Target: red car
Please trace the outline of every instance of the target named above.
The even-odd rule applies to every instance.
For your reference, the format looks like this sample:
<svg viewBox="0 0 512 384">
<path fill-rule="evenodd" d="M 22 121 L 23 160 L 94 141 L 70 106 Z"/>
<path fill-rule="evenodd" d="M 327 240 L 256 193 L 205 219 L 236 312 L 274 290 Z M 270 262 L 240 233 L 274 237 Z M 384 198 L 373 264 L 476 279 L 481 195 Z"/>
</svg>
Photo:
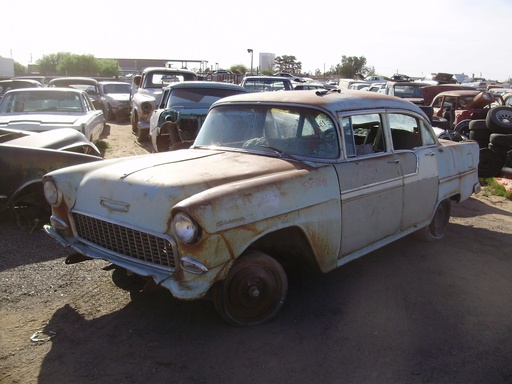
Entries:
<svg viewBox="0 0 512 384">
<path fill-rule="evenodd" d="M 440 88 L 437 86 L 427 87 L 423 88 L 425 99 L 425 106 L 431 100 L 430 104 L 433 108 L 433 115 L 447 120 L 447 129 L 451 129 L 469 136 L 469 121 L 477 119 L 485 119 L 490 108 L 491 104 L 495 102 L 495 98 L 490 92 L 471 89 L 461 89 L 456 86 L 445 85 Z M 450 89 L 440 92 L 438 91 L 441 89 Z"/>
</svg>

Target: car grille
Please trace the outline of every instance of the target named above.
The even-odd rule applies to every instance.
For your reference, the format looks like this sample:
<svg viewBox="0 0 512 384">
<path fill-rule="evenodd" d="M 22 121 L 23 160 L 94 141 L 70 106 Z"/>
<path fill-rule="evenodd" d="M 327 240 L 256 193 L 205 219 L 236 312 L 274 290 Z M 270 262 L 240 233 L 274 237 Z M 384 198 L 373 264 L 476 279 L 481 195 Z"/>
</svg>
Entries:
<svg viewBox="0 0 512 384">
<path fill-rule="evenodd" d="M 155 264 L 174 269 L 175 267 L 175 261 L 172 244 L 169 239 L 144 232 L 88 216 L 74 211 L 73 216 L 76 231 L 79 237 L 88 242 L 112 252 L 128 257 Z"/>
</svg>

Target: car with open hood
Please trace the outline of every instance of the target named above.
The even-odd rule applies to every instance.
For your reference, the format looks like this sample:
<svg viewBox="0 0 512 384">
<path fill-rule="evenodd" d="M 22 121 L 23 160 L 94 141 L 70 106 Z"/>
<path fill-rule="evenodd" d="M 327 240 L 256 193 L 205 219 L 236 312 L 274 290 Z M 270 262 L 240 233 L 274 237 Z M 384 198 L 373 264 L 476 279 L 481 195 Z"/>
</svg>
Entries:
<svg viewBox="0 0 512 384">
<path fill-rule="evenodd" d="M 132 131 L 136 136 L 138 141 L 143 142 L 149 140 L 150 119 L 153 112 L 160 103 L 162 97 L 163 89 L 172 83 L 186 81 L 198 81 L 197 74 L 190 70 L 162 67 L 148 67 L 140 74 L 134 76 L 133 81 L 133 86 L 130 98 Z"/>
<path fill-rule="evenodd" d="M 43 175 L 53 170 L 73 165 L 102 160 L 102 154 L 95 145 L 88 140 L 83 134 L 72 128 L 63 128 L 42 132 L 35 132 L 12 129 L 0 129 L 0 215 L 10 209 L 16 216 L 20 212 L 30 210 L 36 214 L 31 217 L 41 217 L 38 215 L 45 215 L 48 220 L 50 208 L 44 197 L 42 179 Z"/>
<path fill-rule="evenodd" d="M 160 152 L 171 150 L 187 148 L 193 143 L 211 105 L 216 101 L 222 98 L 247 92 L 242 86 L 228 83 L 207 81 L 185 81 L 174 83 L 165 88 L 159 107 L 153 113 L 150 119 L 150 135 L 152 144 L 155 151 Z"/>
<path fill-rule="evenodd" d="M 234 325 L 253 325 L 268 321 L 277 314 L 285 301 L 288 289 L 288 271 L 301 267 L 309 271 L 328 272 L 409 234 L 428 241 L 439 240 L 445 236 L 452 203 L 464 201 L 478 190 L 478 143 L 437 140 L 427 117 L 419 107 L 405 100 L 372 92 L 316 90 L 250 93 L 223 98 L 212 105 L 194 143 L 189 149 L 108 160 L 51 172 L 43 178 L 47 201 L 52 205 L 51 224 L 44 229 L 62 244 L 78 251 L 65 261 L 73 263 L 90 259 L 103 259 L 110 263 L 116 283 L 137 278 L 167 289 L 178 299 L 188 300 L 210 297 L 216 310 L 223 319 Z"/>
</svg>

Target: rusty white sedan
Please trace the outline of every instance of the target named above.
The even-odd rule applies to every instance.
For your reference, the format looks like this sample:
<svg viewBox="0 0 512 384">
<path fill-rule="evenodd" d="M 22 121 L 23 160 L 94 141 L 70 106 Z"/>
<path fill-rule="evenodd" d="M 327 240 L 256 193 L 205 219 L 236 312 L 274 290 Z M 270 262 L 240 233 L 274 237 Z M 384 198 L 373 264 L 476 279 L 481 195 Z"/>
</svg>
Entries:
<svg viewBox="0 0 512 384">
<path fill-rule="evenodd" d="M 95 109 L 90 98 L 85 91 L 68 88 L 28 88 L 8 91 L 0 102 L 0 128 L 40 132 L 62 128 L 72 128 L 82 133 L 93 143 L 97 142 L 103 130 L 105 119 L 102 111 Z"/>
<path fill-rule="evenodd" d="M 44 177 L 45 198 L 52 206 L 51 224 L 45 227 L 48 234 L 79 253 L 68 258 L 68 263 L 92 259 L 104 259 L 112 264 L 115 283 L 141 278 L 167 289 L 177 298 L 187 300 L 210 296 L 219 315 L 233 325 L 254 325 L 270 320 L 277 314 L 286 298 L 288 287 L 287 268 L 303 267 L 327 272 L 412 233 L 424 240 L 440 240 L 445 236 L 451 204 L 467 200 L 480 186 L 478 179 L 478 144 L 439 140 L 433 131 L 428 118 L 420 108 L 406 100 L 373 92 L 319 90 L 252 93 L 226 97 L 213 104 L 191 149 L 104 161 L 51 172 Z"/>
</svg>

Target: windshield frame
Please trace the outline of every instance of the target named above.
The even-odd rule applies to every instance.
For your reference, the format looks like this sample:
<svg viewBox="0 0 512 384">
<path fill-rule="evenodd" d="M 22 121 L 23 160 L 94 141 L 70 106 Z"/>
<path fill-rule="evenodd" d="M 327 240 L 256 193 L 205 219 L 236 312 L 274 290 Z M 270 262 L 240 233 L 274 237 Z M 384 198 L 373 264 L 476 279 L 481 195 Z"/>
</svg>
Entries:
<svg viewBox="0 0 512 384">
<path fill-rule="evenodd" d="M 197 136 L 192 148 L 204 148 L 238 152 L 247 152 L 276 157 L 285 157 L 291 159 L 306 159 L 321 162 L 333 162 L 339 160 L 341 153 L 339 131 L 336 118 L 327 111 L 309 106 L 272 103 L 230 103 L 215 106 L 210 110 Z"/>
</svg>

